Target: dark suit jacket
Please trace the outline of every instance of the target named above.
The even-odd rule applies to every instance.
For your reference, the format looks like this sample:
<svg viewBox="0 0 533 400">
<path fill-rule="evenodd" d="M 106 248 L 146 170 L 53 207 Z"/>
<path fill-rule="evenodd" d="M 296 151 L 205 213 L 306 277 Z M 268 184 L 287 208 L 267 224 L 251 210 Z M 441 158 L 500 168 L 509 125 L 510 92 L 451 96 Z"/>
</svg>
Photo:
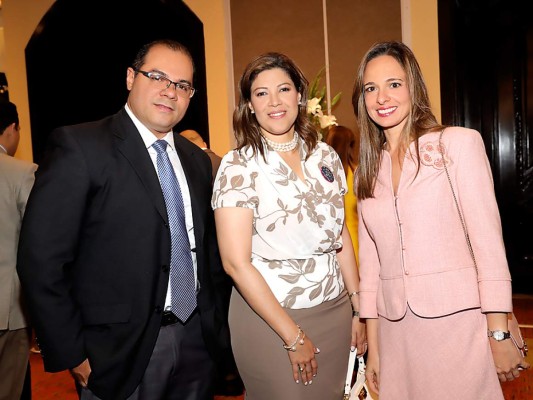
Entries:
<svg viewBox="0 0 533 400">
<path fill-rule="evenodd" d="M 18 270 L 29 304 L 44 359 L 45 370 L 52 372 L 72 368 L 88 357 L 92 368 L 88 387 L 101 399 L 122 399 L 131 394 L 139 383 L 151 356 L 159 331 L 169 276 L 171 242 L 164 199 L 156 171 L 140 135 L 123 108 L 119 113 L 99 121 L 56 129 L 51 136 L 43 162 L 38 171 L 34 188 L 29 199 L 21 233 L 18 260 Z M 199 283 L 198 305 L 206 345 L 216 362 L 222 346 L 228 345 L 228 334 L 226 322 L 229 281 L 222 268 L 217 248 L 213 214 L 210 204 L 211 192 L 211 164 L 204 152 L 186 139 L 176 134 L 174 140 L 188 183 L 192 204 Z"/>
<path fill-rule="evenodd" d="M 205 149 L 204 151 L 209 157 L 211 161 L 212 167 L 212 172 L 213 180 L 215 179 L 216 175 L 221 163 L 222 158 L 215 153 L 211 150 L 209 149 Z"/>
</svg>

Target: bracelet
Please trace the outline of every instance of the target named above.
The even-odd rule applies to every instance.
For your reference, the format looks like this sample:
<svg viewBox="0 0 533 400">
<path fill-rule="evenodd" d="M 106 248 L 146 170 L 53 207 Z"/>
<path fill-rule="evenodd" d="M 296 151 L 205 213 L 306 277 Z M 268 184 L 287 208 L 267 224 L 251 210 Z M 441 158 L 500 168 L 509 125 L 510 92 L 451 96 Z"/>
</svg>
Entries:
<svg viewBox="0 0 533 400">
<path fill-rule="evenodd" d="M 349 294 L 349 299 L 351 300 L 354 295 L 359 295 L 359 291 L 354 291 Z"/>
<path fill-rule="evenodd" d="M 357 317 L 359 317 L 360 314 L 359 311 L 352 310 L 352 318 Z"/>
<path fill-rule="evenodd" d="M 285 350 L 295 352 L 296 350 L 296 346 L 298 343 L 303 346 L 304 342 L 305 334 L 301 328 L 297 324 L 298 329 L 298 333 L 293 343 L 289 345 L 283 343 L 283 347 Z"/>
</svg>

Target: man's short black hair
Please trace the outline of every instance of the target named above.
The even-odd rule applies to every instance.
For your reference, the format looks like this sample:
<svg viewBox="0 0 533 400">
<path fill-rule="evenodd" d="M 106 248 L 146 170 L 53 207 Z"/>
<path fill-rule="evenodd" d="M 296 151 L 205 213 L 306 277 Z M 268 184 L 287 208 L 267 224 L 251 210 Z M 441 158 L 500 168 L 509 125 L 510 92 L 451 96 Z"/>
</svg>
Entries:
<svg viewBox="0 0 533 400">
<path fill-rule="evenodd" d="M 11 102 L 0 98 L 0 135 L 4 133 L 5 129 L 13 123 L 19 124 L 19 119 L 17 109 L 15 105 Z"/>
</svg>

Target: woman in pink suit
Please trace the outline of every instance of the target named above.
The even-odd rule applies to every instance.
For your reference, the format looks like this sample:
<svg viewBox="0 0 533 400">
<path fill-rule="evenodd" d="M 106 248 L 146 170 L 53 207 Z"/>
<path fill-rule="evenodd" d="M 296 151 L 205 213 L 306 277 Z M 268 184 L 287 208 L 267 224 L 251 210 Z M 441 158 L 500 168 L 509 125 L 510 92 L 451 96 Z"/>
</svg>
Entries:
<svg viewBox="0 0 533 400">
<path fill-rule="evenodd" d="M 367 318 L 368 351 L 367 376 L 371 389 L 379 392 L 380 400 L 396 399 L 452 399 L 475 400 L 504 399 L 499 381 L 513 380 L 529 365 L 520 357 L 508 335 L 507 313 L 512 311 L 511 279 L 506 259 L 491 172 L 481 136 L 476 130 L 440 126 L 431 111 L 426 87 L 417 61 L 409 48 L 398 41 L 375 44 L 364 57 L 357 74 L 352 100 L 361 135 L 360 159 L 356 177 L 356 193 L 358 198 L 360 261 L 360 296 L 361 318 Z M 469 233 L 477 267 L 471 257 L 443 163 L 448 170 Z M 443 129 L 441 153 L 439 137 Z"/>
</svg>

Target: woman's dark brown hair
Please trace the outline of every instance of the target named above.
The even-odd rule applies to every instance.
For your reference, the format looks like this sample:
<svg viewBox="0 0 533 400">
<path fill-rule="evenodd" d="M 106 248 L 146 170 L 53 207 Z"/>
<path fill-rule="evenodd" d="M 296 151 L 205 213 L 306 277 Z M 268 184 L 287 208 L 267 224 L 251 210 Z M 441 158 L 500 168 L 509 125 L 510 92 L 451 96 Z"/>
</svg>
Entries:
<svg viewBox="0 0 533 400">
<path fill-rule="evenodd" d="M 239 85 L 239 100 L 233 116 L 233 126 L 238 150 L 249 145 L 253 150 L 254 155 L 258 153 L 265 157 L 265 153 L 261 133 L 261 128 L 255 117 L 251 112 L 249 105 L 251 98 L 251 88 L 252 84 L 258 75 L 264 71 L 279 68 L 286 72 L 292 81 L 296 89 L 301 94 L 301 103 L 295 123 L 295 131 L 304 141 L 308 150 L 308 155 L 315 148 L 318 140 L 318 134 L 316 128 L 309 120 L 307 116 L 306 109 L 308 82 L 302 72 L 290 58 L 280 53 L 271 52 L 259 56 L 250 62 L 246 67 L 241 77 Z"/>
</svg>

